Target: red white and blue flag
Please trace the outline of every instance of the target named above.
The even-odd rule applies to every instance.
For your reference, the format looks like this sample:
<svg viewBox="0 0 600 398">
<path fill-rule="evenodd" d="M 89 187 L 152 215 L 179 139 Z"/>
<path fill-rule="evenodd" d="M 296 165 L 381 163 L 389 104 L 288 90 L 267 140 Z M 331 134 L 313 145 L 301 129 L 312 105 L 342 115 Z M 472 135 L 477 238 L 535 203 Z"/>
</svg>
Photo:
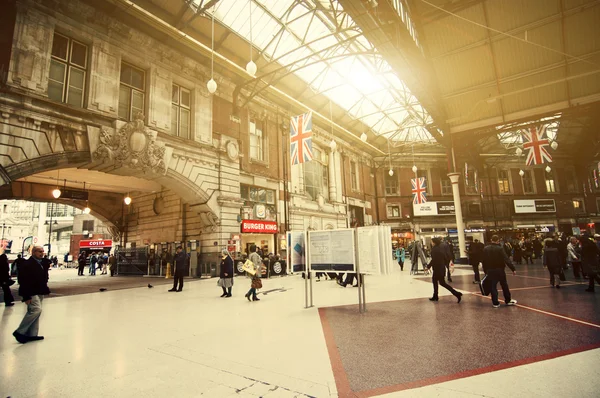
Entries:
<svg viewBox="0 0 600 398">
<path fill-rule="evenodd" d="M 421 204 L 427 202 L 426 193 L 426 181 L 425 177 L 421 177 L 412 179 L 411 180 L 413 199 L 413 204 Z"/>
<path fill-rule="evenodd" d="M 298 116 L 291 117 L 290 124 L 290 142 L 291 164 L 294 165 L 307 162 L 313 159 L 312 148 L 312 111 Z"/>
<path fill-rule="evenodd" d="M 545 162 L 552 162 L 552 157 L 547 149 L 550 144 L 548 139 L 544 138 L 546 127 L 545 125 L 540 129 L 534 126 L 530 128 L 522 133 L 523 139 L 523 150 L 529 150 L 527 155 L 526 162 L 527 165 L 535 165 L 542 164 Z"/>
</svg>

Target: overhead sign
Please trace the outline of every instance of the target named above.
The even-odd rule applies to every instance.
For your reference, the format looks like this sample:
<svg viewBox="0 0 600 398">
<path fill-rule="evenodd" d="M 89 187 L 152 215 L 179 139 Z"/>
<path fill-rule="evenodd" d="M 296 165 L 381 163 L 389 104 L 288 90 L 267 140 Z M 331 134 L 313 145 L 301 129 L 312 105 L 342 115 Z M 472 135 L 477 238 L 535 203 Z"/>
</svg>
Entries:
<svg viewBox="0 0 600 398">
<path fill-rule="evenodd" d="M 252 220 L 243 220 L 241 226 L 241 233 L 261 233 L 272 234 L 278 232 L 278 227 L 277 222 L 272 221 Z"/>
<path fill-rule="evenodd" d="M 434 202 L 430 201 L 425 203 L 417 204 L 413 204 L 413 212 L 414 216 L 424 216 L 447 215 L 455 215 L 454 201 L 446 201 Z"/>
<path fill-rule="evenodd" d="M 80 248 L 101 248 L 112 247 L 112 241 L 110 240 L 81 240 L 80 243 Z"/>
<path fill-rule="evenodd" d="M 529 199 L 525 200 L 514 200 L 514 205 L 515 213 L 519 214 L 534 213 L 552 213 L 556 212 L 555 202 L 554 199 Z"/>
<path fill-rule="evenodd" d="M 88 200 L 88 192 L 86 191 L 67 189 L 69 188 L 64 188 L 61 190 L 61 194 L 60 198 L 63 199 L 86 200 Z"/>
</svg>

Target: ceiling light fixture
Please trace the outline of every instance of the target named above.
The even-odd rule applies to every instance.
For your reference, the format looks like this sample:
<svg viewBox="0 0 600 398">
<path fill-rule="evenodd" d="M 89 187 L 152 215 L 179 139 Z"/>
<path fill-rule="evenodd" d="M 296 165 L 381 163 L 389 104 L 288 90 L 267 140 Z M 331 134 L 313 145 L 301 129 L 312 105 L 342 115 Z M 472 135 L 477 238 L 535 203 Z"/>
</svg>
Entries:
<svg viewBox="0 0 600 398">
<path fill-rule="evenodd" d="M 519 171 L 519 175 L 522 177 L 523 177 L 525 173 L 521 168 Z"/>
<path fill-rule="evenodd" d="M 363 132 L 360 137 L 360 138 L 362 142 L 366 142 L 368 137 L 367 138 L 367 134 L 364 132 Z"/>
<path fill-rule="evenodd" d="M 129 193 L 124 197 L 124 201 L 125 205 L 130 205 L 132 201 L 132 199 L 129 195 Z"/>
<path fill-rule="evenodd" d="M 552 169 L 551 168 L 549 165 L 547 167 L 546 165 L 545 171 L 548 173 L 550 173 Z"/>
<path fill-rule="evenodd" d="M 252 58 L 253 54 L 253 47 L 252 26 L 252 10 L 251 6 L 252 4 L 252 0 L 249 0 L 249 7 L 250 15 L 249 19 L 250 25 L 250 61 L 247 63 L 246 68 L 247 73 L 251 75 L 251 76 L 255 76 L 255 75 L 257 71 L 257 65 L 253 62 Z"/>
<path fill-rule="evenodd" d="M 215 7 L 213 6 L 212 16 L 211 41 L 211 78 L 207 83 L 207 88 L 209 92 L 209 93 L 213 94 L 216 92 L 217 88 L 217 84 L 214 79 L 214 19 Z"/>
<path fill-rule="evenodd" d="M 556 150 L 558 146 L 557 140 L 556 142 L 554 139 L 550 145 L 553 150 Z"/>
<path fill-rule="evenodd" d="M 89 214 L 91 211 L 91 209 L 89 207 L 89 201 L 90 200 L 86 199 L 86 206 L 83 210 L 84 215 L 85 214 Z M 84 192 L 86 192 L 85 185 L 86 184 L 84 181 L 84 187 L 83 185 Z M 89 192 L 88 195 L 89 197 Z"/>
<path fill-rule="evenodd" d="M 523 150 L 519 147 L 518 146 L 515 152 L 517 156 L 521 156 L 523 151 L 521 151 Z"/>
<path fill-rule="evenodd" d="M 56 187 L 52 192 L 53 197 L 56 199 L 58 199 L 61 195 L 62 193 L 58 186 L 59 182 L 59 169 L 57 172 L 57 180 Z"/>
<path fill-rule="evenodd" d="M 392 168 L 391 167 L 388 173 L 391 177 L 392 176 L 394 175 L 394 172 Z"/>
</svg>

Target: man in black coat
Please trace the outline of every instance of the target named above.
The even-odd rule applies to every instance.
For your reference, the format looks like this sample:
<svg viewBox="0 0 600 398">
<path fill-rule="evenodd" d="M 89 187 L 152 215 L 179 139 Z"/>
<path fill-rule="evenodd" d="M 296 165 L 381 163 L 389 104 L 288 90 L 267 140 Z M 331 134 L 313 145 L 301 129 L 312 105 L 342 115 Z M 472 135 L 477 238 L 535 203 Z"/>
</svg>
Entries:
<svg viewBox="0 0 600 398">
<path fill-rule="evenodd" d="M 176 254 L 173 261 L 174 267 L 174 283 L 173 288 L 168 291 L 171 292 L 181 292 L 183 288 L 183 281 L 185 273 L 186 267 L 186 263 L 187 257 L 185 252 L 183 252 L 182 247 L 178 246 L 176 250 Z"/>
<path fill-rule="evenodd" d="M 447 278 L 448 282 L 452 282 L 452 280 L 450 270 L 450 262 L 454 260 L 453 246 L 450 240 L 446 239 L 448 240 L 442 241 L 440 239 L 440 243 L 439 245 L 441 248 L 444 254 L 444 258 L 447 275 Z M 433 258 L 433 253 L 432 256 Z"/>
<path fill-rule="evenodd" d="M 479 264 L 480 264 L 483 252 L 484 245 L 476 238 L 469 246 L 469 252 L 468 250 L 469 258 L 469 262 L 473 268 L 474 274 L 474 279 L 473 283 L 479 283 L 480 279 Z"/>
<path fill-rule="evenodd" d="M 0 256 L 0 284 L 2 287 L 5 306 L 9 307 L 14 305 L 14 298 L 10 288 L 11 282 L 9 265 L 7 255 L 3 253 Z"/>
<path fill-rule="evenodd" d="M 27 305 L 27 311 L 20 325 L 13 333 L 18 342 L 23 344 L 30 341 L 43 340 L 44 336 L 38 336 L 39 324 L 39 320 L 42 310 L 42 304 L 43 296 L 51 293 L 47 285 L 48 279 L 48 271 L 51 263 L 48 259 L 44 259 L 44 249 L 40 246 L 34 246 L 32 250 L 32 254 L 30 258 L 21 264 L 18 270 L 19 294 Z"/>
<path fill-rule="evenodd" d="M 498 309 L 499 305 L 497 286 L 498 282 L 500 282 L 505 300 L 506 305 L 511 306 L 517 304 L 516 300 L 511 299 L 511 294 L 508 286 L 504 268 L 507 266 L 511 269 L 514 275 L 516 274 L 516 270 L 509 258 L 504 248 L 500 245 L 498 236 L 494 235 L 491 239 L 491 244 L 484 248 L 482 257 L 483 269 L 485 273 L 490 280 L 491 291 L 493 307 Z"/>
<path fill-rule="evenodd" d="M 429 301 L 438 301 L 438 284 L 449 290 L 458 300 L 458 304 L 461 301 L 462 293 L 458 292 L 445 282 L 444 277 L 447 265 L 449 261 L 446 249 L 442 244 L 441 239 L 435 236 L 432 240 L 431 260 L 426 269 L 431 269 L 433 266 L 433 272 L 432 281 L 434 289 L 433 297 Z"/>
</svg>

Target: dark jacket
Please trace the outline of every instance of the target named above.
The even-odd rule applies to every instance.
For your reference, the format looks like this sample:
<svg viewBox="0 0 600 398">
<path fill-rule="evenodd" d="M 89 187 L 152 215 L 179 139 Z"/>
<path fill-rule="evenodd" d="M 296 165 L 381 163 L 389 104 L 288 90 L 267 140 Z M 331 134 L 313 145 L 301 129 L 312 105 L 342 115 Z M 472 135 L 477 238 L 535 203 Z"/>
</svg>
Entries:
<svg viewBox="0 0 600 398">
<path fill-rule="evenodd" d="M 595 243 L 588 238 L 582 238 L 581 241 L 581 260 L 583 271 L 587 274 L 594 272 L 598 264 L 598 255 L 600 254 L 600 250 L 598 248 Z"/>
<path fill-rule="evenodd" d="M 471 265 L 478 265 L 481 261 L 482 256 L 483 252 L 483 244 L 479 242 L 472 242 L 469 246 L 469 260 Z"/>
<path fill-rule="evenodd" d="M 484 248 L 483 252 L 482 261 L 483 269 L 486 274 L 489 269 L 501 269 L 503 270 L 506 265 L 513 271 L 515 271 L 515 268 L 512 264 L 503 247 L 498 244 L 494 244 L 492 243 Z"/>
<path fill-rule="evenodd" d="M 427 267 L 428 269 L 433 268 L 435 274 L 444 274 L 446 266 L 449 262 L 449 260 L 446 248 L 441 244 L 432 247 L 431 252 L 431 260 Z"/>
<path fill-rule="evenodd" d="M 439 245 L 442 250 L 444 254 L 444 257 L 445 265 L 448 265 L 453 258 L 453 256 L 452 249 L 448 243 L 444 241 L 442 241 Z M 433 253 L 432 256 L 433 258 Z"/>
<path fill-rule="evenodd" d="M 8 260 L 6 254 L 2 254 L 1 256 L 0 254 L 0 284 L 4 283 L 2 282 L 7 282 L 10 278 L 10 270 Z"/>
<path fill-rule="evenodd" d="M 47 284 L 49 278 L 48 275 L 48 270 L 50 267 L 50 261 L 47 259 L 43 259 L 40 265 L 32 255 L 31 257 L 22 263 L 18 271 L 19 295 L 22 296 L 22 301 L 30 300 L 35 295 L 46 295 L 51 294 Z"/>
<path fill-rule="evenodd" d="M 183 273 L 186 269 L 186 253 L 182 250 L 181 252 L 175 255 L 174 260 L 174 272 L 179 273 Z"/>
<path fill-rule="evenodd" d="M 552 274 L 559 274 L 562 268 L 562 262 L 560 261 L 558 248 L 550 247 L 544 249 L 543 256 L 543 263 L 548 269 Z"/>
<path fill-rule="evenodd" d="M 233 278 L 233 261 L 231 257 L 232 256 L 226 256 L 226 258 L 221 260 L 220 273 L 220 278 Z M 225 273 L 229 274 L 226 277 Z"/>
</svg>

